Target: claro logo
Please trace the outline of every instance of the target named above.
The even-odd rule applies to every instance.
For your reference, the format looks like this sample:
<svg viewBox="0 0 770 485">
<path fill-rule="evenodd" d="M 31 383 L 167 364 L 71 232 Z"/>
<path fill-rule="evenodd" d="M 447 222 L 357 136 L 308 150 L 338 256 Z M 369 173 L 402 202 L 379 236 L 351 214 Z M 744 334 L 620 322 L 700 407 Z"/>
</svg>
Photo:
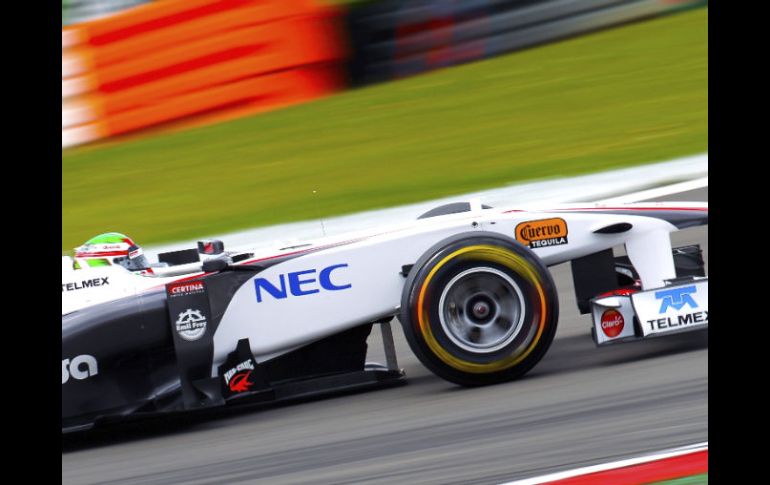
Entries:
<svg viewBox="0 0 770 485">
<path fill-rule="evenodd" d="M 601 321 L 601 327 L 606 336 L 610 338 L 617 337 L 622 331 L 624 327 L 624 319 L 621 313 L 615 310 L 607 310 L 602 314 Z"/>
<path fill-rule="evenodd" d="M 83 380 L 98 374 L 98 367 L 96 359 L 90 355 L 79 355 L 70 360 L 71 359 L 66 359 L 62 360 L 62 384 L 65 384 L 69 380 L 70 376 L 77 380 Z"/>
<path fill-rule="evenodd" d="M 254 280 L 257 300 L 260 304 L 267 295 L 271 296 L 275 299 L 286 299 L 289 295 L 296 296 L 303 296 L 318 293 L 322 290 L 331 291 L 338 291 L 351 288 L 352 284 L 340 282 L 342 275 L 336 273 L 342 269 L 347 268 L 349 264 L 337 264 L 319 270 L 313 269 L 280 274 L 277 281 L 271 281 L 265 278 L 258 278 Z"/>
</svg>

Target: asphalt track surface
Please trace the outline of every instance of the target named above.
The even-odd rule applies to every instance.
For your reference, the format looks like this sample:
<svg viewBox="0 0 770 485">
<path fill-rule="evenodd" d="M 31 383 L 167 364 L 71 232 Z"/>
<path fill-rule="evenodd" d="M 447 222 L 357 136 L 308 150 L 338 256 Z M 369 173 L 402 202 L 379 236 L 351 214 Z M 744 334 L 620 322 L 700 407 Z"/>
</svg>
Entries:
<svg viewBox="0 0 770 485">
<path fill-rule="evenodd" d="M 177 484 L 263 483 L 276 484 L 407 484 L 491 484 L 635 456 L 649 452 L 708 440 L 708 332 L 699 332 L 596 349 L 591 339 L 589 317 L 577 314 L 568 264 L 551 268 L 560 293 L 560 323 L 554 343 L 545 357 L 524 379 L 487 388 L 464 389 L 439 379 L 423 367 L 409 349 L 396 320 L 393 325 L 399 362 L 409 376 L 407 385 L 181 422 L 144 424 L 71 440 L 62 445 L 62 484 Z M 684 230 L 673 236 L 674 245 L 700 243 L 708 265 L 708 227 Z M 708 201 L 708 188 L 665 197 L 669 200 Z M 370 360 L 384 361 L 376 326 L 370 338 Z"/>
</svg>

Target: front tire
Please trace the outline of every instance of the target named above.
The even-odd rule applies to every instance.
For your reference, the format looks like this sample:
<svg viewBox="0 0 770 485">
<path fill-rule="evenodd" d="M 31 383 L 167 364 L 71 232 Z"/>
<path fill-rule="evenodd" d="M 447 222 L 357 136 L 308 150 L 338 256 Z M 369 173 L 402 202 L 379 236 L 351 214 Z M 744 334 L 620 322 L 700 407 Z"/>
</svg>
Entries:
<svg viewBox="0 0 770 485">
<path fill-rule="evenodd" d="M 403 293 L 400 320 L 411 349 L 422 363 L 440 377 L 466 387 L 498 383 L 518 378 L 527 372 L 544 356 L 554 337 L 558 318 L 558 299 L 550 272 L 535 254 L 510 238 L 494 233 L 471 232 L 451 237 L 435 246 L 419 259 L 410 272 Z"/>
</svg>

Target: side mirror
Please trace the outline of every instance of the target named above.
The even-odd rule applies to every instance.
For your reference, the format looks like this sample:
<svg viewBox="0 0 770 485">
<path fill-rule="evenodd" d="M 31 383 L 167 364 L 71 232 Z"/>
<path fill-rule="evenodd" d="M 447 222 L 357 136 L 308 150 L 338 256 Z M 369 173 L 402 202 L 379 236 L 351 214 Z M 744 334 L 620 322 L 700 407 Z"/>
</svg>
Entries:
<svg viewBox="0 0 770 485">
<path fill-rule="evenodd" d="M 200 261 L 200 257 L 196 249 L 187 249 L 162 253 L 158 254 L 158 261 L 162 263 L 166 263 L 170 266 L 180 265 L 194 263 Z"/>
<path fill-rule="evenodd" d="M 202 254 L 211 255 L 216 255 L 220 254 L 224 252 L 224 243 L 220 240 L 206 240 L 204 241 L 198 241 L 197 246 L 198 253 Z"/>
<path fill-rule="evenodd" d="M 230 261 L 226 258 L 214 258 L 203 261 L 202 270 L 205 272 L 209 272 L 234 271 L 259 272 L 265 269 L 263 266 L 255 265 L 231 265 Z"/>
<path fill-rule="evenodd" d="M 209 259 L 204 261 L 202 265 L 202 270 L 208 273 L 219 272 L 227 269 L 229 265 L 227 261 L 228 260 L 216 258 L 214 259 Z"/>
</svg>

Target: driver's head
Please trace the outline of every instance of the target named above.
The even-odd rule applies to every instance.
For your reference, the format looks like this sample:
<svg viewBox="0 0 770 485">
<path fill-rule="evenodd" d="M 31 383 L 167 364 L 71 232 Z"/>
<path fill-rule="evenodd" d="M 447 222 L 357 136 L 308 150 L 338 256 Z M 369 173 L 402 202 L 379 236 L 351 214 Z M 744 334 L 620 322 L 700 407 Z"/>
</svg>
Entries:
<svg viewBox="0 0 770 485">
<path fill-rule="evenodd" d="M 99 235 L 90 239 L 81 246 L 75 249 L 75 258 L 74 268 L 79 269 L 85 266 L 93 267 L 108 266 L 116 264 L 122 266 L 131 271 L 143 270 L 149 266 L 146 258 L 143 254 L 142 249 L 126 236 L 117 232 L 112 232 Z"/>
</svg>

